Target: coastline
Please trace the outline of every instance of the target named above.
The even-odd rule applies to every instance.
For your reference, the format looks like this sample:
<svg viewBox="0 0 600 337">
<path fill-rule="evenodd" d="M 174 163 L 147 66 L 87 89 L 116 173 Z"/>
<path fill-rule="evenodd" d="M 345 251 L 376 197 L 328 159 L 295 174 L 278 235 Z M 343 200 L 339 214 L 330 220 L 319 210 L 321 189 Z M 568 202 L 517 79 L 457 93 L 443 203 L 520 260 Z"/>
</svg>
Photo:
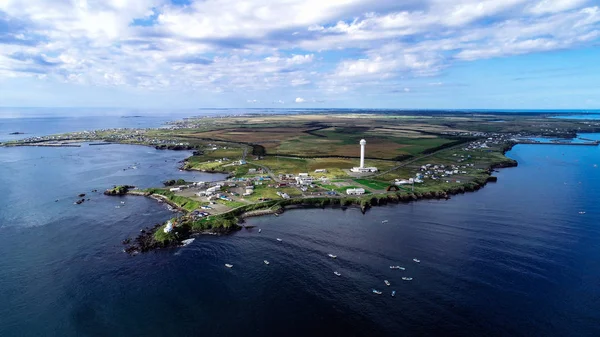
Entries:
<svg viewBox="0 0 600 337">
<path fill-rule="evenodd" d="M 349 207 L 359 208 L 364 215 L 372 207 L 403 203 L 408 203 L 421 200 L 443 199 L 448 200 L 451 196 L 478 191 L 490 182 L 496 182 L 498 178 L 492 175 L 495 170 L 503 168 L 518 167 L 518 162 L 507 157 L 504 162 L 488 165 L 486 179 L 476 179 L 470 182 L 451 187 L 442 191 L 414 192 L 398 191 L 380 194 L 352 197 L 345 196 L 309 197 L 275 200 L 241 206 L 220 214 L 211 216 L 214 219 L 225 219 L 229 226 L 215 226 L 210 223 L 208 228 L 196 229 L 190 224 L 193 220 L 191 216 L 191 212 L 173 202 L 163 195 L 139 191 L 127 191 L 125 195 L 144 196 L 165 203 L 184 213 L 182 224 L 175 229 L 183 229 L 162 240 L 157 240 L 156 237 L 165 226 L 165 224 L 158 224 L 153 227 L 146 227 L 136 239 L 128 238 L 122 242 L 128 246 L 123 250 L 132 255 L 157 249 L 180 247 L 184 245 L 183 241 L 197 235 L 226 235 L 245 228 L 243 224 L 246 218 L 282 214 L 287 210 L 294 209 L 323 208 L 328 207 L 345 209 Z M 518 143 L 508 143 L 501 153 L 504 155 Z M 203 220 L 208 221 L 205 217 Z"/>
</svg>

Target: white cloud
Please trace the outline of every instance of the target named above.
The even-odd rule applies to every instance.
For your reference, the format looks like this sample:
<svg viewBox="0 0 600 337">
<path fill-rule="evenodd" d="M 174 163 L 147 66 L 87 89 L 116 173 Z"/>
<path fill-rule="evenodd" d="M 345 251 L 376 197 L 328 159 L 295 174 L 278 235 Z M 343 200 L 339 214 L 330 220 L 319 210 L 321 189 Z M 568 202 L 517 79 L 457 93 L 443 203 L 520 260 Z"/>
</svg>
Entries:
<svg viewBox="0 0 600 337">
<path fill-rule="evenodd" d="M 305 103 L 306 101 L 304 98 L 298 97 L 295 99 L 295 103 Z"/>
<path fill-rule="evenodd" d="M 291 88 L 335 95 L 342 95 L 361 86 L 379 87 L 384 83 L 407 77 L 434 76 L 457 62 L 589 46 L 600 39 L 600 8 L 590 0 L 425 0 L 421 1 L 319 0 L 250 0 L 242 2 L 234 0 L 192 0 L 188 6 L 175 6 L 168 0 L 110 0 L 102 1 L 80 0 L 0 0 L 0 26 L 9 28 L 4 32 L 0 31 L 0 77 L 30 77 L 88 85 L 137 87 L 146 90 L 161 90 L 168 88 L 214 92 L 243 92 L 254 98 L 255 92 Z"/>
</svg>

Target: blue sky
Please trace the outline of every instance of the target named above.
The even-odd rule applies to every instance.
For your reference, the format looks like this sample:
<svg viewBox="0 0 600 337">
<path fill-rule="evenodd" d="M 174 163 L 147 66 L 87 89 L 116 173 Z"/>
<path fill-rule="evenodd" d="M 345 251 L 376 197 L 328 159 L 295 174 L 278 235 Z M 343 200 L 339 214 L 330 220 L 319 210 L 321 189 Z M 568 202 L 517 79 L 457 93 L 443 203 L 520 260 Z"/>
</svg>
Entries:
<svg viewBox="0 0 600 337">
<path fill-rule="evenodd" d="M 152 108 L 243 107 L 345 108 L 524 109 L 600 109 L 600 6 L 591 0 L 303 0 L 0 0 L 0 106 L 27 107 L 119 107 Z"/>
</svg>

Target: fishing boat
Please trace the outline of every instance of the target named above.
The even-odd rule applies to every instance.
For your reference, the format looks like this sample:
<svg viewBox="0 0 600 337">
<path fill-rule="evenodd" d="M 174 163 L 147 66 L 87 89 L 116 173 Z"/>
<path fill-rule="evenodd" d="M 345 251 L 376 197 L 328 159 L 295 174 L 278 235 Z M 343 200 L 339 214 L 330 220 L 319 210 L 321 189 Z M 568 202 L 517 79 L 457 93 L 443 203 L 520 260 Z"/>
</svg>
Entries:
<svg viewBox="0 0 600 337">
<path fill-rule="evenodd" d="M 388 220 L 384 220 L 380 223 L 384 224 L 388 222 Z"/>
<path fill-rule="evenodd" d="M 125 204 L 125 202 L 123 201 L 121 201 L 121 204 Z"/>
<path fill-rule="evenodd" d="M 259 229 L 258 232 L 261 233 L 262 229 Z"/>
<path fill-rule="evenodd" d="M 372 292 L 375 294 L 381 295 L 382 293 L 382 292 L 375 289 L 372 289 Z"/>
<path fill-rule="evenodd" d="M 390 269 L 394 269 L 405 270 L 405 268 L 400 266 L 390 266 Z"/>
<path fill-rule="evenodd" d="M 580 211 L 579 214 L 584 214 L 587 212 L 583 211 Z"/>
<path fill-rule="evenodd" d="M 418 263 L 422 262 L 418 259 L 414 258 L 413 261 L 417 263 Z"/>
<path fill-rule="evenodd" d="M 385 286 L 390 286 L 390 282 L 388 280 L 384 280 L 384 283 L 387 285 Z"/>
<path fill-rule="evenodd" d="M 280 242 L 283 240 L 279 238 L 275 239 Z"/>
<path fill-rule="evenodd" d="M 337 259 L 337 255 L 329 254 L 328 255 L 328 256 L 335 259 L 336 257 Z"/>
<path fill-rule="evenodd" d="M 336 271 L 334 271 L 334 274 L 337 276 L 341 276 L 341 273 L 340 273 Z"/>
<path fill-rule="evenodd" d="M 267 260 L 265 260 L 263 261 L 265 265 L 269 265 L 271 263 Z"/>
<path fill-rule="evenodd" d="M 396 291 L 394 291 L 396 290 L 392 291 L 391 296 L 394 297 L 395 297 Z"/>
<path fill-rule="evenodd" d="M 225 267 L 230 268 L 234 267 L 233 266 L 232 264 L 225 264 Z"/>
<path fill-rule="evenodd" d="M 413 280 L 413 278 L 411 277 L 402 277 L 402 280 L 409 281 Z"/>
</svg>

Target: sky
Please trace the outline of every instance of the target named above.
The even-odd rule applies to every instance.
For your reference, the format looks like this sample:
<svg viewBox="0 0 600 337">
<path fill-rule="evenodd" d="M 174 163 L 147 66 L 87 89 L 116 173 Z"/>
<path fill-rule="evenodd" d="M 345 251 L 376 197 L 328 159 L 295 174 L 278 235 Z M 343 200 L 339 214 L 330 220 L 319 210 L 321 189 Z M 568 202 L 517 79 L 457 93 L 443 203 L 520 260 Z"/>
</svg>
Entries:
<svg viewBox="0 0 600 337">
<path fill-rule="evenodd" d="M 0 106 L 19 107 L 243 108 L 388 108 L 413 109 L 598 109 L 600 103 L 600 0 L 178 0 L 0 0 Z"/>
</svg>

